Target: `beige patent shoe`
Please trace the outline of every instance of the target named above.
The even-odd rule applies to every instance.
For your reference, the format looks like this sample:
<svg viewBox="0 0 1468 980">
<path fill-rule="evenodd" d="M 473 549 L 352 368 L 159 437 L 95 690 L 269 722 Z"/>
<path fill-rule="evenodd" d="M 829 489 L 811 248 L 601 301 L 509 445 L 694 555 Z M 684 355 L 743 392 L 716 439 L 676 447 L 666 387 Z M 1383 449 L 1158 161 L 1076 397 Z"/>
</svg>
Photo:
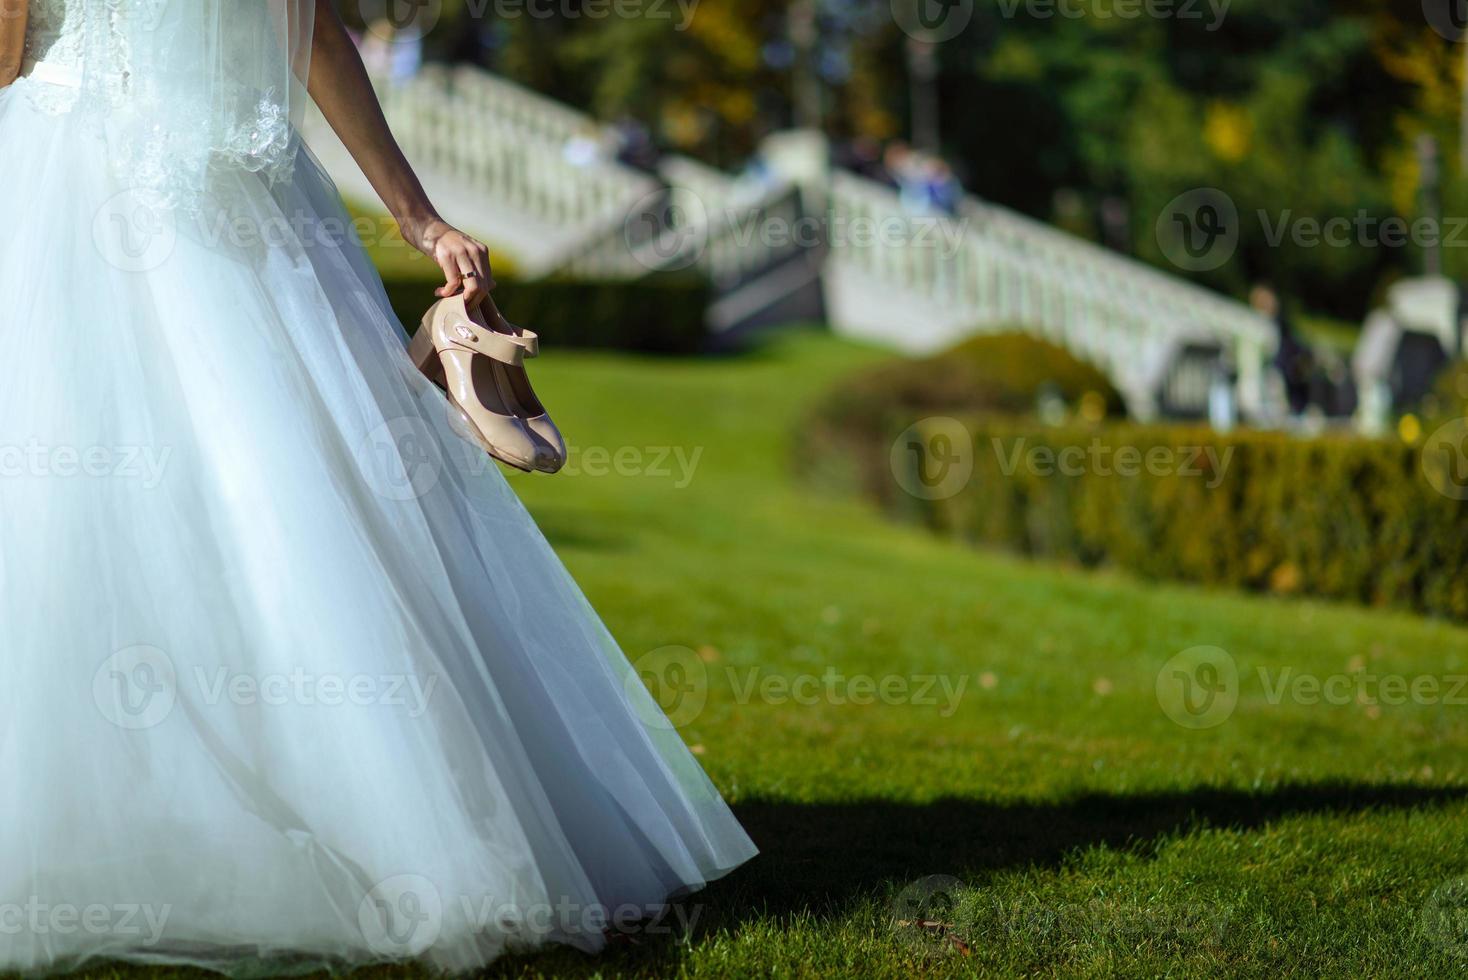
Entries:
<svg viewBox="0 0 1468 980">
<path fill-rule="evenodd" d="M 541 472 L 556 473 L 565 464 L 568 453 L 563 437 L 534 390 L 522 360 L 515 362 L 499 361 L 493 367 L 498 385 L 507 403 L 515 415 L 550 448 L 553 455 L 547 466 L 537 467 Z M 526 357 L 535 357 L 539 351 L 538 337 L 534 332 L 522 329 L 510 323 L 499 311 L 491 298 L 486 298 L 479 311 L 483 321 L 495 326 L 496 336 L 503 337 L 523 350 Z"/>
<path fill-rule="evenodd" d="M 445 391 L 454 410 L 449 420 L 455 431 L 497 459 L 520 470 L 554 472 L 563 462 L 551 445 L 536 435 L 517 414 L 518 407 L 502 373 L 507 369 L 522 369 L 527 346 L 485 326 L 466 306 L 462 295 L 441 300 L 428 311 L 408 350 L 414 364 Z"/>
</svg>

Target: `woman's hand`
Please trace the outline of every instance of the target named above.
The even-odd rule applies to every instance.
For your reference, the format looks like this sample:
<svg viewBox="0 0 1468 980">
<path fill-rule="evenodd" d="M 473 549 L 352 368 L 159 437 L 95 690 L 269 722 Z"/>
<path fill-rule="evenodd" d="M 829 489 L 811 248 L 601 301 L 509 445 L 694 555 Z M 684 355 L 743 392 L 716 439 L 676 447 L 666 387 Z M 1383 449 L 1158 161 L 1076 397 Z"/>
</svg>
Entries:
<svg viewBox="0 0 1468 980">
<path fill-rule="evenodd" d="M 426 219 L 402 221 L 400 225 L 405 240 L 434 260 L 444 272 L 445 285 L 434 292 L 442 299 L 463 292 L 468 306 L 477 308 L 495 287 L 487 248 L 484 244 L 452 227 L 441 219 L 435 216 Z"/>
</svg>

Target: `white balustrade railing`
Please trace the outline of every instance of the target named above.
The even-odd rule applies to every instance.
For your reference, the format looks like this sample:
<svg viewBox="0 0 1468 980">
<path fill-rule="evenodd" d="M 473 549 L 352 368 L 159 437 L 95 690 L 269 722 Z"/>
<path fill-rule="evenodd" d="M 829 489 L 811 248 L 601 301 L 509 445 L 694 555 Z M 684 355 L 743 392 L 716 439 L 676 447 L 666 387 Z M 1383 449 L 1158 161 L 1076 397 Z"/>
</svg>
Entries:
<svg viewBox="0 0 1468 980">
<path fill-rule="evenodd" d="M 461 66 L 453 69 L 438 69 L 446 75 L 445 86 L 452 90 L 455 106 L 466 111 L 471 119 L 491 119 L 527 138 L 537 138 L 560 146 L 574 138 L 608 139 L 606 127 L 595 118 L 517 84 L 472 66 Z"/>
<path fill-rule="evenodd" d="M 1151 412 L 1171 355 L 1186 343 L 1215 343 L 1231 357 L 1240 374 L 1241 395 L 1247 410 L 1260 410 L 1262 360 L 1275 343 L 1272 325 L 1246 306 L 1004 208 L 973 198 L 966 199 L 956 215 L 914 215 L 905 210 L 895 189 L 839 170 L 829 180 L 829 225 L 834 233 L 829 258 L 838 288 L 854 295 L 831 297 L 836 322 L 863 336 L 881 336 L 914 350 L 933 349 L 987 328 L 1025 329 L 1072 350 L 1109 372 L 1139 415 Z M 899 300 L 884 302 L 874 294 L 897 291 Z"/>
<path fill-rule="evenodd" d="M 603 142 L 604 132 L 589 118 L 474 69 L 461 68 L 455 71 L 428 70 L 405 84 L 382 87 L 382 101 L 394 130 L 410 158 L 423 161 L 441 177 L 460 180 L 491 199 L 561 226 L 599 225 L 622 214 L 635 199 L 658 189 L 655 179 L 602 156 L 574 160 L 565 150 L 572 138 Z"/>
<path fill-rule="evenodd" d="M 782 183 L 764 187 L 758 195 L 707 184 L 698 192 L 686 183 L 669 187 L 663 195 L 643 200 L 644 210 L 626 216 L 570 258 L 563 270 L 569 274 L 599 278 L 629 278 L 661 271 L 697 269 L 721 289 L 731 289 L 804 248 L 797 238 L 777 233 L 779 229 L 797 228 L 805 212 L 798 187 Z"/>
</svg>

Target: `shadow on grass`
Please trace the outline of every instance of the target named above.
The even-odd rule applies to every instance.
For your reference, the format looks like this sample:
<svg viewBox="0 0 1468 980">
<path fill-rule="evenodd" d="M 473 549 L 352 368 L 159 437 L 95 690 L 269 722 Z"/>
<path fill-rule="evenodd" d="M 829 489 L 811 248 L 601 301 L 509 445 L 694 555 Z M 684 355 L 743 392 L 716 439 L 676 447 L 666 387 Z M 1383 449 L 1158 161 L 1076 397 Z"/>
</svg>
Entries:
<svg viewBox="0 0 1468 980">
<path fill-rule="evenodd" d="M 837 914 L 853 897 L 936 873 L 981 881 L 986 873 L 1032 866 L 1054 866 L 1077 850 L 1096 845 L 1148 856 L 1166 837 L 1195 828 L 1254 829 L 1291 816 L 1439 806 L 1468 799 L 1468 788 L 1440 788 L 1382 784 L 1292 784 L 1262 793 L 1210 788 L 1172 793 L 1129 795 L 1088 795 L 1051 803 L 996 803 L 951 799 L 913 805 L 884 801 L 805 805 L 757 801 L 739 806 L 736 813 L 763 852 L 757 861 L 700 896 L 716 902 L 725 885 L 757 898 L 756 914 Z"/>
<path fill-rule="evenodd" d="M 1260 794 L 1212 787 L 1172 793 L 1082 796 L 1057 802 L 1013 803 L 944 799 L 925 804 L 874 801 L 804 804 L 755 800 L 735 807 L 736 813 L 763 852 L 754 862 L 685 901 L 684 920 L 696 912 L 695 938 L 722 930 L 737 931 L 744 922 L 792 917 L 835 920 L 860 903 L 886 897 L 918 879 L 934 874 L 951 875 L 981 887 L 986 875 L 1010 869 L 1056 866 L 1078 849 L 1097 845 L 1148 856 L 1168 837 L 1194 829 L 1255 829 L 1292 816 L 1436 807 L 1468 799 L 1468 789 L 1382 784 L 1323 783 L 1287 785 Z M 500 960 L 485 976 L 664 976 L 674 974 L 687 949 L 665 934 L 637 935 L 594 958 L 562 950 Z"/>
<path fill-rule="evenodd" d="M 921 804 L 875 801 L 806 804 L 758 801 L 739 804 L 735 812 L 763 852 L 754 862 L 685 901 L 684 921 L 695 914 L 695 938 L 723 930 L 737 931 L 744 922 L 792 917 L 836 920 L 860 903 L 886 897 L 926 875 L 951 875 L 981 887 L 986 875 L 1010 869 L 1056 866 L 1076 850 L 1097 845 L 1147 856 L 1175 834 L 1198 829 L 1257 829 L 1287 817 L 1437 807 L 1468 799 L 1468 789 L 1382 784 L 1326 783 L 1286 785 L 1263 793 L 1211 788 L 1169 793 L 1082 796 L 1052 803 L 1008 803 L 947 799 Z M 487 976 L 516 976 L 527 972 L 558 976 L 664 976 L 673 973 L 688 949 L 658 930 L 656 935 L 637 935 L 594 958 L 563 950 L 502 960 L 488 969 Z"/>
</svg>

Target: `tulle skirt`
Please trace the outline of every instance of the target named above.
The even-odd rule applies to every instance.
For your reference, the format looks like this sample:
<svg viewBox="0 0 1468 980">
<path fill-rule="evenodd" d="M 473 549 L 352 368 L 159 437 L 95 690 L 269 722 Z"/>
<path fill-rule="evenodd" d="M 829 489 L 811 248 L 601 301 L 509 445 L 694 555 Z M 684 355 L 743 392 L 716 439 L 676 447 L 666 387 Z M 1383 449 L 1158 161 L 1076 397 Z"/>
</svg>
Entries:
<svg viewBox="0 0 1468 980">
<path fill-rule="evenodd" d="M 66 969 L 93 958 L 196 964 L 234 974 L 412 959 L 448 970 L 472 969 L 504 951 L 557 942 L 597 950 L 610 917 L 636 918 L 750 859 L 755 849 L 495 467 L 450 431 L 445 400 L 409 364 L 403 335 L 330 182 L 304 151 L 293 183 L 271 189 L 248 172 L 220 178 L 217 205 L 200 219 L 155 211 L 116 182 L 83 118 L 43 111 L 31 79 L 0 91 L 0 609 L 0 786 L 0 972 Z"/>
</svg>

